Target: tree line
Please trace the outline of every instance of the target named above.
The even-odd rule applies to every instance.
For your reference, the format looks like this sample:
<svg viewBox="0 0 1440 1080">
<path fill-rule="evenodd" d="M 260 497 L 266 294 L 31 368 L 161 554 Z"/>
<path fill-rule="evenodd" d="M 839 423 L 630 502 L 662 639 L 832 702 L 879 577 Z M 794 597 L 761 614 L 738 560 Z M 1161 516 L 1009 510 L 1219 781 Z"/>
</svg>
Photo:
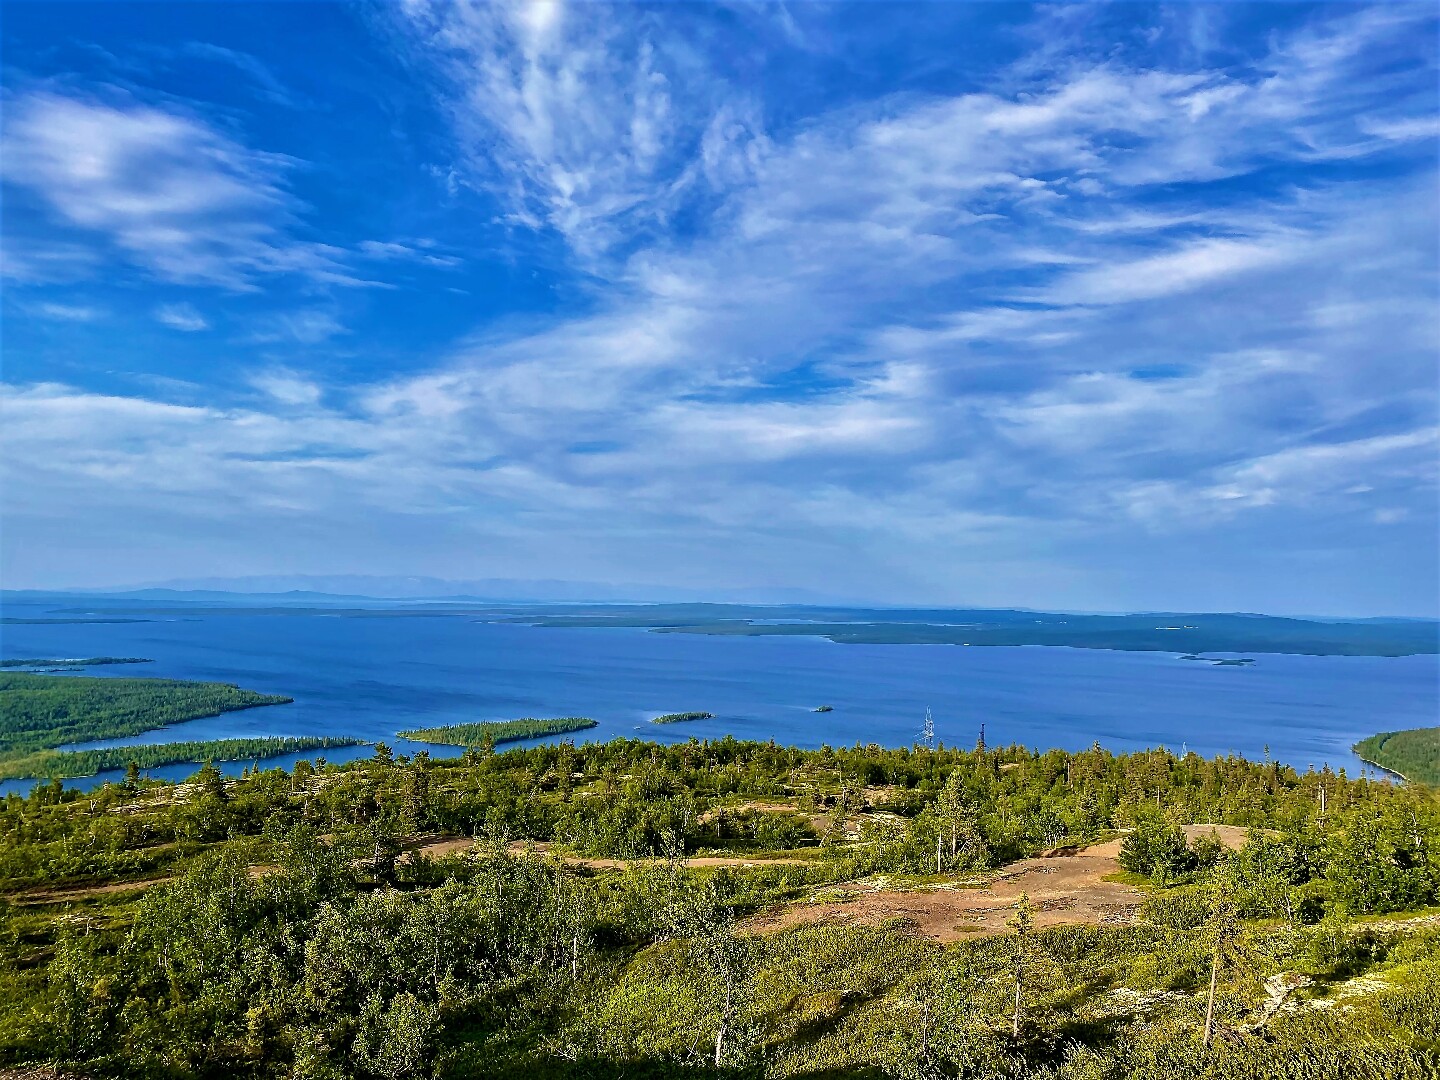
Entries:
<svg viewBox="0 0 1440 1080">
<path fill-rule="evenodd" d="M 98 773 L 127 768 L 139 771 L 175 764 L 200 763 L 208 761 L 255 761 L 280 755 L 359 745 L 358 739 L 304 736 L 267 736 L 261 737 L 156 743 L 74 751 L 46 750 L 0 758 L 0 779 L 32 777 L 67 778 L 93 776 Z"/>
<path fill-rule="evenodd" d="M 523 740 L 576 732 L 599 726 L 593 719 L 578 717 L 563 717 L 548 719 L 524 718 L 515 720 L 474 722 L 414 729 L 398 732 L 399 737 L 431 743 L 493 749 L 497 743 Z"/>
<path fill-rule="evenodd" d="M 1354 747 L 1355 753 L 1363 759 L 1415 782 L 1440 788 L 1440 727 L 1434 727 L 1378 734 L 1363 740 Z"/>
</svg>

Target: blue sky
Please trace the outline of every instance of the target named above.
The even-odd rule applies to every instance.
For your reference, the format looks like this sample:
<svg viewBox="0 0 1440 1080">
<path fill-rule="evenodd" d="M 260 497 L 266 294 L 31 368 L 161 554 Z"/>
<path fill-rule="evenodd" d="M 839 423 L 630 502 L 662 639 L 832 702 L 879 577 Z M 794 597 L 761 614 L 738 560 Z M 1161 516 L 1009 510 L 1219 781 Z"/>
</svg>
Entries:
<svg viewBox="0 0 1440 1080">
<path fill-rule="evenodd" d="M 375 573 L 643 582 L 687 588 L 793 586 L 845 599 L 1097 609 L 1168 608 L 1436 615 L 1437 581 L 1437 29 L 1434 5 L 572 4 L 454 7 L 416 0 L 399 5 L 6 3 L 3 10 L 3 576 L 7 587 L 102 585 L 213 575 Z"/>
</svg>

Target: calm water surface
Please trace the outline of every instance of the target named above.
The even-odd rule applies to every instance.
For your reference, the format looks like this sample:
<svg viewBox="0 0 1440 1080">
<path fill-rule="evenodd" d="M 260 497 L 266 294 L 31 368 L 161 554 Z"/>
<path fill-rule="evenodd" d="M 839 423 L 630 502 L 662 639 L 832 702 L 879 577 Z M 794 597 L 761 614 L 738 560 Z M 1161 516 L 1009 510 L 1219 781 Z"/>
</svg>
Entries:
<svg viewBox="0 0 1440 1080">
<path fill-rule="evenodd" d="M 1265 752 L 1290 765 L 1359 769 L 1349 745 L 1374 731 L 1432 725 L 1440 714 L 1440 657 L 1312 657 L 1258 654 L 1252 667 L 1217 667 L 1168 654 L 1037 647 L 975 648 L 941 645 L 838 645 L 823 639 L 706 637 L 628 629 L 555 629 L 480 622 L 468 617 L 359 618 L 323 615 L 229 614 L 124 624 L 5 625 L 0 650 L 5 657 L 144 656 L 156 663 L 91 669 L 87 674 L 215 680 L 294 697 L 296 702 L 193 721 L 141 736 L 86 746 L 274 735 L 327 735 L 386 741 L 407 754 L 422 747 L 394 737 L 401 729 L 480 720 L 580 715 L 600 722 L 576 740 L 640 737 L 666 742 L 731 735 L 807 747 L 868 742 L 903 746 L 915 742 L 927 706 L 933 711 L 938 737 L 947 744 L 972 745 L 983 722 L 988 743 L 1081 749 L 1097 741 L 1117 752 L 1159 745 L 1209 756 L 1233 752 L 1259 758 Z M 662 726 L 647 722 L 655 714 L 692 710 L 714 712 L 714 720 Z M 156 777 L 182 778 L 195 770 L 186 765 L 151 770 Z M 334 762 L 371 753 L 358 747 L 324 754 Z M 12 780 L 1 791 L 27 791 L 31 783 Z M 308 753 L 269 760 L 285 765 Z M 434 756 L 460 752 L 430 745 Z M 90 786 L 114 775 L 71 783 Z"/>
</svg>

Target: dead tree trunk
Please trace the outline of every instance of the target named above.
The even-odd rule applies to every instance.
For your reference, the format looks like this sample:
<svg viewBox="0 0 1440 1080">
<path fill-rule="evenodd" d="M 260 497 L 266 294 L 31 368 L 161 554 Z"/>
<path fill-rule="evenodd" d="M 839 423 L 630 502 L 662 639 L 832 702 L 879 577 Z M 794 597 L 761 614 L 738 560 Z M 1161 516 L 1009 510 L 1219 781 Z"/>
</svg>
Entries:
<svg viewBox="0 0 1440 1080">
<path fill-rule="evenodd" d="M 1206 1017 L 1203 1044 L 1207 1048 L 1211 1045 L 1214 1029 L 1214 1008 L 1220 961 L 1218 944 L 1212 955 L 1212 964 L 1207 1001 Z"/>
</svg>

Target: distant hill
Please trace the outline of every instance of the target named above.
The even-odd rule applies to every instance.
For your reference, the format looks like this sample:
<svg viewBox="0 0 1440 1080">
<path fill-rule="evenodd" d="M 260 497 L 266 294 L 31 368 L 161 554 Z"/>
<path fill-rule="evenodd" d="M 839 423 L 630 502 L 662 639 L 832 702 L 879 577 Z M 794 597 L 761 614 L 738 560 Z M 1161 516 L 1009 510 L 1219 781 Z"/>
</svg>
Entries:
<svg viewBox="0 0 1440 1080">
<path fill-rule="evenodd" d="M 178 579 L 120 588 L 56 590 L 91 595 L 127 596 L 151 599 L 193 599 L 223 601 L 235 597 L 261 598 L 269 602 L 372 599 L 407 599 L 518 602 L 712 602 L 766 604 L 800 604 L 836 602 L 836 598 L 793 587 L 708 588 L 545 579 L 517 579 L 495 578 L 454 580 L 423 576 L 348 575 L 272 575 Z"/>
<path fill-rule="evenodd" d="M 450 594 L 428 597 L 389 598 L 312 592 L 251 593 L 150 588 L 127 593 L 5 593 L 6 621 L 115 621 L 117 617 L 246 612 L 297 616 L 312 612 L 363 618 L 461 616 L 553 627 L 633 627 L 659 632 L 729 636 L 815 636 L 846 644 L 944 644 L 981 647 L 1030 645 L 1112 650 L 1170 652 L 1191 660 L 1247 664 L 1249 653 L 1370 656 L 1396 656 L 1440 653 L 1440 621 L 1411 618 L 1303 619 L 1248 613 L 1147 612 L 1111 614 L 1085 614 L 1014 609 L 867 607 L 809 603 L 662 603 L 525 600 Z"/>
</svg>

